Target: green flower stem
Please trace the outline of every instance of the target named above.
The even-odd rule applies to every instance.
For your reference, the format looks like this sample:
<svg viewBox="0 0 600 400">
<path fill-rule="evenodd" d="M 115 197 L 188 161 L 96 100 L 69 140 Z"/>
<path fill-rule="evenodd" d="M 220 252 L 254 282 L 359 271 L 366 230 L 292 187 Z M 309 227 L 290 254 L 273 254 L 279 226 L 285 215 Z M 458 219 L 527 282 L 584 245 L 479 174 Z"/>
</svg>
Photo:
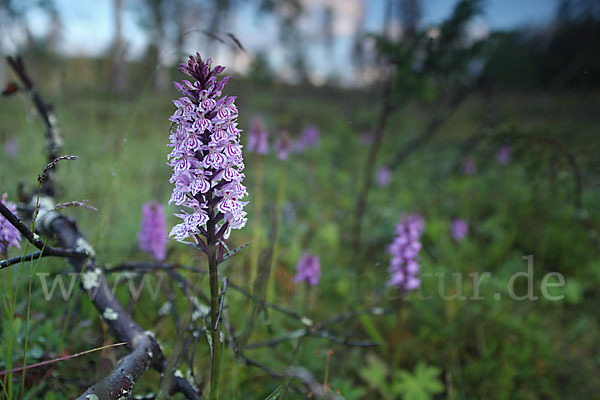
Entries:
<svg viewBox="0 0 600 400">
<path fill-rule="evenodd" d="M 212 222 L 212 215 L 210 215 L 211 219 L 207 227 L 208 234 L 207 241 L 207 250 L 209 269 L 211 317 L 211 326 L 210 326 L 212 342 L 211 376 L 210 393 L 210 400 L 216 400 L 219 398 L 218 392 L 220 376 L 221 352 L 220 329 L 220 324 L 217 324 L 219 308 L 219 282 L 217 258 L 217 248 L 215 226 Z"/>
</svg>

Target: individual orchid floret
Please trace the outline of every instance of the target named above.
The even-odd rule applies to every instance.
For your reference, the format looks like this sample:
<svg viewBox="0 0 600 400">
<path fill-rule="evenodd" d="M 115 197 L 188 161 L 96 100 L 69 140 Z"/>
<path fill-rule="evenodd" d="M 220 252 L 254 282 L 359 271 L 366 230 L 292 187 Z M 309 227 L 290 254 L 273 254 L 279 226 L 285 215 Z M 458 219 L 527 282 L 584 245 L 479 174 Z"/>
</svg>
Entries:
<svg viewBox="0 0 600 400">
<path fill-rule="evenodd" d="M 292 149 L 291 139 L 287 131 L 283 131 L 280 135 L 276 141 L 274 145 L 279 160 L 283 161 L 287 160 L 288 156 Z"/>
<path fill-rule="evenodd" d="M 315 286 L 319 283 L 321 274 L 320 261 L 319 257 L 314 255 L 310 251 L 306 251 L 300 258 L 297 263 L 296 268 L 297 272 L 294 278 L 294 283 L 299 283 L 304 282 L 311 286 Z"/>
<path fill-rule="evenodd" d="M 468 223 L 466 220 L 462 219 L 456 219 L 452 221 L 451 228 L 451 234 L 454 240 L 458 241 L 462 241 L 467 236 L 468 232 Z"/>
<path fill-rule="evenodd" d="M 231 77 L 225 77 L 219 80 L 217 76 L 226 68 L 219 66 L 211 67 L 211 60 L 203 61 L 199 54 L 190 57 L 187 64 L 180 64 L 178 69 L 193 79 L 174 83 L 175 87 L 183 96 L 173 102 L 176 107 L 174 114 L 169 118 L 172 122 L 169 145 L 172 149 L 168 156 L 169 164 L 174 169 L 170 181 L 174 187 L 169 203 L 185 208 L 175 216 L 182 219 L 181 223 L 172 228 L 170 235 L 180 242 L 192 236 L 197 245 L 206 246 L 199 236 L 207 236 L 213 229 L 217 241 L 228 239 L 231 229 L 240 229 L 246 224 L 246 214 L 243 210 L 247 202 L 241 200 L 248 194 L 242 183 L 244 176 L 244 165 L 240 140 L 241 131 L 237 122 L 238 112 L 234 96 L 222 96 L 222 89 Z"/>
<path fill-rule="evenodd" d="M 415 215 L 408 216 L 403 214 L 395 230 L 396 237 L 387 250 L 392 256 L 388 270 L 390 273 L 390 278 L 387 284 L 408 291 L 417 289 L 420 285 L 420 279 L 418 275 L 420 268 L 418 260 L 418 255 L 421 248 L 420 237 L 424 230 L 424 220 L 421 216 Z"/>
<path fill-rule="evenodd" d="M 511 147 L 508 145 L 502 145 L 498 150 L 495 156 L 497 162 L 502 165 L 506 165 L 510 163 L 511 159 Z"/>
<path fill-rule="evenodd" d="M 163 261 L 166 257 L 167 234 L 166 230 L 167 228 L 163 205 L 153 201 L 145 203 L 142 207 L 142 215 L 141 228 L 138 234 L 139 244 L 140 250 L 149 253 L 156 261 Z"/>
<path fill-rule="evenodd" d="M 250 152 L 254 152 L 258 154 L 267 154 L 269 150 L 268 139 L 268 133 L 264 127 L 262 120 L 257 116 L 253 121 L 250 129 L 248 133 L 248 139 L 247 150 Z"/>
<path fill-rule="evenodd" d="M 0 215 L 0 254 L 6 255 L 10 247 L 16 247 L 20 249 L 20 244 L 21 236 L 19 232 L 7 219 Z M 12 203 L 6 201 L 7 194 L 3 194 L 0 198 L 0 202 L 4 205 L 14 214 L 16 213 L 16 205 Z"/>
<path fill-rule="evenodd" d="M 385 166 L 383 166 L 378 169 L 376 176 L 376 182 L 378 186 L 383 187 L 387 186 L 391 183 L 392 177 L 392 171 L 389 167 Z"/>
</svg>

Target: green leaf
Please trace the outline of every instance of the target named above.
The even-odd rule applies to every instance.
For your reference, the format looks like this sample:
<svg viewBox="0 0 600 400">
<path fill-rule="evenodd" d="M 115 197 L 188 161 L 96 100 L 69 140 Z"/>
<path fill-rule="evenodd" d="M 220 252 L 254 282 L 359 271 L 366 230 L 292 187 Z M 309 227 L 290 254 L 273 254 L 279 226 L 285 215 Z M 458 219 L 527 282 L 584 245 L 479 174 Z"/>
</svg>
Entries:
<svg viewBox="0 0 600 400">
<path fill-rule="evenodd" d="M 363 327 L 371 339 L 375 342 L 381 343 L 384 349 L 384 351 L 387 346 L 387 341 L 383 337 L 373 322 L 372 318 L 367 314 L 363 314 L 358 317 Z"/>
<path fill-rule="evenodd" d="M 227 252 L 223 257 L 222 262 L 226 260 L 240 251 L 252 243 L 250 242 L 248 242 L 244 244 Z"/>
<path fill-rule="evenodd" d="M 431 400 L 435 394 L 443 392 L 444 388 L 443 384 L 439 381 L 438 377 L 441 372 L 439 368 L 427 365 L 423 363 L 419 363 L 415 369 L 414 374 L 406 371 L 399 371 L 394 374 L 394 382 L 391 386 L 391 390 L 394 395 L 401 395 L 404 400 Z"/>
<path fill-rule="evenodd" d="M 333 379 L 331 386 L 334 390 L 334 392 L 338 392 L 346 400 L 358 400 L 363 398 L 367 393 L 367 389 L 361 386 L 355 386 L 352 380 L 348 379 L 342 379 L 344 380 L 337 379 Z"/>
<path fill-rule="evenodd" d="M 358 372 L 361 377 L 370 387 L 378 390 L 384 392 L 386 391 L 386 379 L 389 372 L 387 366 L 384 361 L 379 358 L 370 352 L 366 357 L 367 361 L 366 365 Z"/>
</svg>

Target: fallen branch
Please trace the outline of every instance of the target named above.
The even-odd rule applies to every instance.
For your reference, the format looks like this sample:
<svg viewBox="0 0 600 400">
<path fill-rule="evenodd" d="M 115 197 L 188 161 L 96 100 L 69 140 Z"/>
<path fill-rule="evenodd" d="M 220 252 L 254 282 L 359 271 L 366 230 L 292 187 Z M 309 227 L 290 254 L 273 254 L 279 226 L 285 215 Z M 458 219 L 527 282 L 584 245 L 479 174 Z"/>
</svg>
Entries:
<svg viewBox="0 0 600 400">
<path fill-rule="evenodd" d="M 52 211 L 52 219 L 46 219 L 45 224 L 40 224 L 41 233 L 55 238 L 63 247 L 75 248 L 77 252 L 81 252 L 92 255 L 88 258 L 74 257 L 67 257 L 69 262 L 77 272 L 82 274 L 82 286 L 87 292 L 90 299 L 117 340 L 127 342 L 132 352 L 120 360 L 116 368 L 106 377 L 91 387 L 81 395 L 78 399 L 86 400 L 97 397 L 98 400 L 115 400 L 129 395 L 135 383 L 146 370 L 151 367 L 162 373 L 166 372 L 166 361 L 159 345 L 153 337 L 139 326 L 123 308 L 108 285 L 103 272 L 98 266 L 94 257 L 94 252 L 91 246 L 78 230 L 76 224 L 66 217 Z M 201 399 L 201 395 L 197 392 L 189 382 L 181 377 L 173 376 L 171 383 L 170 391 L 185 393 L 189 399 Z M 44 197 L 40 203 L 51 209 L 55 207 L 50 198 Z M 41 208 L 40 213 L 40 218 L 44 218 L 44 213 L 49 210 Z"/>
</svg>

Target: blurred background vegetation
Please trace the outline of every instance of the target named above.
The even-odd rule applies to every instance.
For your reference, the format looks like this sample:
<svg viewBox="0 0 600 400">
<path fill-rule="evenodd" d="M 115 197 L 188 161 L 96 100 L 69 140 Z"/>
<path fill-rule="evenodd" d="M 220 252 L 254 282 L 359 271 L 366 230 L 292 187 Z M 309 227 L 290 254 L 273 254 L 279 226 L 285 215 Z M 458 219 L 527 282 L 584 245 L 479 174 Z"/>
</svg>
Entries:
<svg viewBox="0 0 600 400">
<path fill-rule="evenodd" d="M 206 0 L 202 1 L 118 0 L 78 5 L 66 0 L 0 0 L 0 55 L 22 55 L 39 90 L 53 107 L 65 141 L 64 153 L 78 155 L 80 160 L 59 165 L 60 201 L 87 200 L 99 210 L 67 209 L 96 249 L 100 263 L 110 268 L 129 260 L 151 260 L 137 248 L 142 204 L 153 199 L 166 205 L 171 191 L 166 160 L 171 99 L 178 97 L 170 81 L 182 79 L 174 66 L 196 50 L 228 67 L 234 75 L 224 92 L 238 97 L 241 128 L 248 132 L 253 119 L 260 116 L 273 142 L 286 130 L 295 142 L 307 126 L 316 125 L 321 137 L 319 147 L 292 152 L 287 161 L 278 160 L 273 149 L 266 155 L 245 153 L 249 219 L 248 227 L 232 235 L 230 247 L 254 242 L 224 265 L 223 274 L 250 290 L 253 262 L 260 270 L 276 256 L 266 299 L 318 321 L 369 306 L 393 311 L 350 319 L 331 327 L 340 337 L 379 342 L 378 348 L 357 348 L 312 337 L 295 338 L 272 347 L 247 348 L 246 355 L 277 371 L 299 365 L 344 399 L 592 399 L 600 393 L 600 341 L 598 318 L 600 279 L 599 237 L 600 179 L 600 4 L 594 0 L 531 1 L 527 6 L 535 23 L 519 19 L 521 3 L 468 0 L 328 0 Z M 0 370 L 22 365 L 24 352 L 30 364 L 112 343 L 112 337 L 87 298 L 80 291 L 66 302 L 56 295 L 47 303 L 37 272 L 67 276 L 70 270 L 63 260 L 49 259 L 0 270 L 2 308 L 0 326 Z M 35 189 L 37 176 L 45 164 L 43 128 L 26 95 L 0 98 L 0 192 L 17 202 L 19 185 Z M 105 375 L 126 350 L 117 348 L 32 370 L 16 376 L 12 391 L 0 390 L 0 398 L 70 399 Z M 422 290 L 406 296 L 387 286 L 388 246 L 403 212 L 422 214 L 426 222 L 420 259 Z M 180 315 L 191 310 L 186 298 L 171 284 L 155 301 L 144 295 L 133 302 L 125 284 L 119 287 L 118 296 L 142 327 L 153 331 L 171 361 L 180 357 L 181 343 L 194 337 L 191 331 L 176 331 L 171 314 L 159 311 L 172 291 Z M 223 399 L 264 399 L 283 383 L 225 351 Z M 279 337 L 304 327 L 297 321 L 272 312 L 257 317 L 249 344 Z M 322 277 L 319 285 L 310 288 L 292 283 L 297 260 L 307 248 L 321 258 Z M 203 338 L 179 367 L 202 387 L 209 380 L 209 349 Z M 533 255 L 533 288 L 537 301 L 511 299 L 506 290 L 511 275 L 527 271 L 527 255 Z M 167 262 L 204 267 L 205 260 L 187 247 L 170 242 Z M 251 308 L 245 297 L 231 291 L 228 295 L 231 320 L 241 328 Z M 549 290 L 561 300 L 549 301 L 541 292 L 542 279 L 552 271 L 564 275 L 565 285 Z M 135 388 L 136 395 L 155 389 L 158 374 L 149 370 Z M 468 221 L 469 231 L 464 241 L 451 237 L 451 222 L 458 218 Z M 478 288 L 482 300 L 474 300 L 473 273 L 492 273 Z M 2 88 L 15 79 L 4 62 L 0 62 Z M 528 293 L 527 279 L 519 277 L 514 285 L 519 296 Z M 201 290 L 209 285 L 206 279 L 183 272 Z M 501 148 L 511 149 L 508 163 L 497 157 Z M 493 20 L 511 17 L 514 24 L 495 26 Z M 378 179 L 382 168 L 392 172 L 389 180 Z"/>
</svg>

